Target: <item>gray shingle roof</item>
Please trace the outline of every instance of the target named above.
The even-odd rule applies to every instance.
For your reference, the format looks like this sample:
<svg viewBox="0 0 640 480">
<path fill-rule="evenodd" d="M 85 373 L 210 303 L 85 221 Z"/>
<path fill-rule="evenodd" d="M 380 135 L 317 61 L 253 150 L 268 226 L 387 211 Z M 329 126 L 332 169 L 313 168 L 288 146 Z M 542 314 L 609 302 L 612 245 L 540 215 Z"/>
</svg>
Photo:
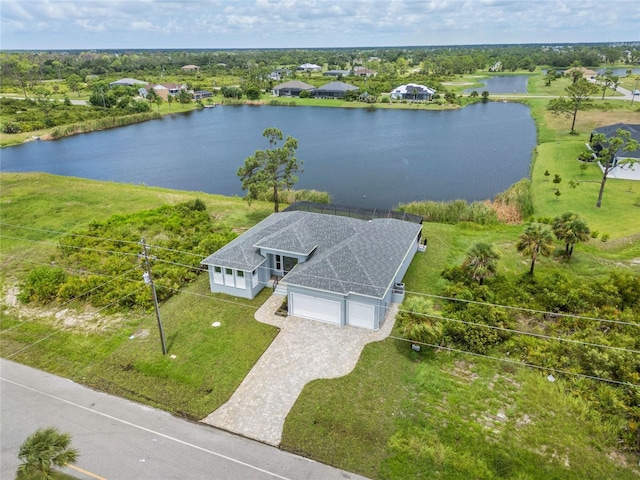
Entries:
<svg viewBox="0 0 640 480">
<path fill-rule="evenodd" d="M 272 87 L 272 90 L 289 89 L 311 90 L 315 88 L 314 86 L 298 80 L 291 80 Z"/>
<path fill-rule="evenodd" d="M 343 82 L 336 81 L 330 82 L 316 89 L 316 92 L 320 91 L 341 92 L 345 92 L 349 90 L 358 90 L 359 88 L 355 86 Z"/>
<path fill-rule="evenodd" d="M 608 138 L 609 138 L 615 135 L 618 129 L 627 130 L 630 134 L 630 138 L 640 142 L 640 124 L 631 124 L 620 123 L 601 127 L 593 129 L 593 133 L 599 133 L 603 134 Z M 640 149 L 629 152 L 624 152 L 623 147 L 615 153 L 618 157 L 629 158 L 640 158 Z"/>
<path fill-rule="evenodd" d="M 287 283 L 343 294 L 351 292 L 382 298 L 396 276 L 397 272 L 407 254 L 415 245 L 422 225 L 390 218 L 368 220 L 300 211 L 274 213 L 233 241 L 205 259 L 202 264 L 251 270 L 261 265 L 265 259 L 259 252 L 260 247 L 293 254 L 312 255 L 307 262 L 297 264 L 284 279 Z"/>
</svg>

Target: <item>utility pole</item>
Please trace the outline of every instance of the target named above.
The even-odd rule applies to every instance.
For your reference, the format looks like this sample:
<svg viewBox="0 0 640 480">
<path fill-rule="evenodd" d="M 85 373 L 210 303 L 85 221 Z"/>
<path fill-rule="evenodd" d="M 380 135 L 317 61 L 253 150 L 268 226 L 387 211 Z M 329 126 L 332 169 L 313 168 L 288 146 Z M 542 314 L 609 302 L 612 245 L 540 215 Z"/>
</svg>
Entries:
<svg viewBox="0 0 640 480">
<path fill-rule="evenodd" d="M 156 259 L 148 255 L 148 249 L 143 236 L 140 243 L 143 247 L 143 253 L 138 256 L 143 258 L 145 271 L 143 275 L 143 278 L 146 284 L 149 284 L 151 288 L 155 311 L 160 335 L 163 355 L 167 354 L 163 329 L 163 327 L 160 315 L 156 291 L 152 276 L 150 259 Z"/>
</svg>

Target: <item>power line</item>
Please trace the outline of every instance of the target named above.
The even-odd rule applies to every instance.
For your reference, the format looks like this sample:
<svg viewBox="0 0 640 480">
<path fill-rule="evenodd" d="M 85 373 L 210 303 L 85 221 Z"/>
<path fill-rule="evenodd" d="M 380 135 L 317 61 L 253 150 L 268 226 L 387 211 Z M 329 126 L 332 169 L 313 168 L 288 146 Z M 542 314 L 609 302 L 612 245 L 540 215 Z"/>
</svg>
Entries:
<svg viewBox="0 0 640 480">
<path fill-rule="evenodd" d="M 461 353 L 474 356 L 481 357 L 513 364 L 524 367 L 533 368 L 549 371 L 560 374 L 570 375 L 605 382 L 621 385 L 628 386 L 635 388 L 640 388 L 640 385 L 594 376 L 558 369 L 550 367 L 546 367 L 534 364 L 507 359 L 458 349 L 450 347 L 432 344 L 424 342 L 415 341 L 400 337 L 389 335 L 387 338 L 403 341 L 444 350 Z"/>
<path fill-rule="evenodd" d="M 5 358 L 10 358 L 26 350 L 59 333 L 65 329 L 64 326 L 45 336 L 17 351 L 11 353 Z M 123 299 L 128 297 L 136 293 L 139 288 L 132 292 L 117 299 L 113 302 L 101 308 L 93 313 L 94 316 L 101 311 L 119 302 Z"/>
<path fill-rule="evenodd" d="M 490 303 L 492 302 L 470 300 L 453 297 L 449 297 L 421 292 L 407 291 L 404 291 L 409 294 L 434 298 L 445 300 L 474 304 L 490 306 L 532 313 L 561 317 L 565 317 L 583 320 L 588 320 L 640 327 L 640 323 L 627 322 L 614 320 L 591 317 L 559 312 L 553 312 L 533 309 L 524 307 L 520 307 L 505 305 Z"/>
<path fill-rule="evenodd" d="M 640 354 L 640 351 L 613 346 L 608 345 L 604 345 L 587 342 L 561 337 L 556 337 L 538 333 L 519 330 L 474 322 L 471 322 L 458 319 L 417 312 L 403 309 L 399 309 L 398 311 L 420 316 L 470 325 L 491 329 L 530 336 L 541 338 L 591 346 L 617 350 L 636 354 Z"/>
<path fill-rule="evenodd" d="M 556 317 L 563 317 L 629 326 L 640 327 L 640 323 L 629 322 L 592 317 L 560 312 L 553 312 L 528 308 L 497 304 L 489 302 L 462 299 L 458 298 L 413 291 L 405 291 L 409 294 L 457 302 L 482 305 L 508 309 L 536 314 L 548 315 Z M 197 266 L 183 264 L 162 259 L 156 259 L 157 261 L 199 271 L 208 271 L 208 269 Z M 199 255 L 174 249 L 169 249 L 164 247 L 149 245 L 149 249 L 162 249 L 179 253 L 196 256 L 204 259 L 203 255 Z M 298 275 L 310 278 L 324 280 L 334 280 L 327 277 L 302 273 L 298 273 Z M 33 230 L 39 230 L 63 235 L 66 233 L 49 230 L 38 229 L 9 224 L 4 224 L 6 225 Z M 84 248 L 95 251 L 120 254 L 135 255 L 129 253 L 110 250 L 100 250 L 83 247 L 72 247 L 75 248 Z M 92 238 L 103 239 L 114 242 L 136 243 L 109 238 L 86 236 Z M 348 282 L 359 286 L 373 286 L 375 285 L 355 282 Z M 257 266 L 257 270 L 264 269 L 269 270 L 268 266 Z M 40 243 L 39 241 L 26 239 L 24 240 Z M 525 333 L 530 334 L 527 332 L 521 332 L 515 329 L 515 332 Z M 40 242 L 42 243 L 51 244 L 47 242 Z M 483 323 L 478 325 L 486 326 Z"/>
<path fill-rule="evenodd" d="M 59 305 L 59 309 L 90 293 L 95 290 L 99 289 L 109 284 L 133 271 L 139 268 L 141 268 L 137 266 L 119 275 L 115 276 L 108 281 L 104 283 L 94 287 L 76 296 Z M 25 321 L 27 322 L 21 322 L 17 324 L 12 327 L 7 328 L 0 331 L 0 335 L 5 333 L 25 324 L 29 324 L 34 322 Z M 101 307 L 96 313 L 102 310 L 105 307 Z M 126 295 L 120 298 L 125 298 L 131 294 Z"/>
<path fill-rule="evenodd" d="M 66 245 L 62 245 L 44 241 L 38 240 L 32 240 L 18 237 L 14 237 L 2 234 L 0 234 L 0 238 L 7 238 L 17 240 L 43 244 L 61 248 L 67 248 L 81 250 L 92 251 L 102 253 L 106 253 L 124 255 L 133 256 L 137 257 L 136 253 L 123 252 L 115 250 L 110 250 L 98 249 L 89 247 L 85 247 Z"/>
</svg>

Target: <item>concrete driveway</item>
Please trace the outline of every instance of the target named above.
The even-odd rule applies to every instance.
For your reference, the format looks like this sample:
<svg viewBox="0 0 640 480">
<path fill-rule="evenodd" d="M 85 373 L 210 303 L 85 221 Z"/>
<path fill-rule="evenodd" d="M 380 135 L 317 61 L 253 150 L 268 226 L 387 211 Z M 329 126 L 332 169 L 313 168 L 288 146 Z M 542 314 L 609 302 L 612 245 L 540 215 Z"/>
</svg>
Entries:
<svg viewBox="0 0 640 480">
<path fill-rule="evenodd" d="M 257 320 L 281 328 L 280 332 L 227 403 L 206 417 L 202 422 L 275 446 L 280 444 L 285 419 L 306 383 L 316 379 L 342 377 L 353 370 L 365 345 L 386 338 L 392 329 L 398 307 L 394 305 L 390 308 L 383 326 L 377 332 L 351 327 L 342 327 L 290 316 L 285 318 L 273 314 L 283 301 L 284 296 L 274 294 L 255 314 Z"/>
</svg>

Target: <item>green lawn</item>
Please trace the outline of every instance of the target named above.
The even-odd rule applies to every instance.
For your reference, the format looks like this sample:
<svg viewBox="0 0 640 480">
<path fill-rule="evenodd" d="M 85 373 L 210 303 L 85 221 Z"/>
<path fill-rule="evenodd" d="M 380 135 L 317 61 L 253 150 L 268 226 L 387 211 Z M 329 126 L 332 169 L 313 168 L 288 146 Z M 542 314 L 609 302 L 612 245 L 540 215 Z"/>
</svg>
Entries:
<svg viewBox="0 0 640 480">
<path fill-rule="evenodd" d="M 163 408 L 172 412 L 198 419 L 208 414 L 227 400 L 278 332 L 275 328 L 255 322 L 253 313 L 267 297 L 267 292 L 251 301 L 208 293 L 207 274 L 202 274 L 198 280 L 160 307 L 169 354 L 177 358 L 163 357 L 154 312 L 99 313 L 80 305 L 51 305 L 22 314 L 5 304 L 0 312 L 0 349 L 2 356 L 67 377 L 102 390 Z M 39 173 L 17 174 L 0 174 L 3 204 L 0 212 L 2 239 L 2 279 L 3 295 L 22 280 L 26 272 L 38 265 L 46 264 L 61 234 L 94 221 L 106 220 L 115 213 L 155 208 L 161 204 L 173 204 L 196 198 L 202 198 L 215 222 L 242 232 L 269 214 L 273 207 L 267 202 L 254 202 L 250 206 L 240 198 L 62 177 Z M 66 308 L 73 323 L 66 326 L 53 314 Z M 210 325 L 217 321 L 222 324 L 217 329 Z"/>
<path fill-rule="evenodd" d="M 629 465 L 633 460 L 614 450 L 616 426 L 601 422 L 579 398 L 568 397 L 558 383 L 550 383 L 538 373 L 485 359 L 441 352 L 414 353 L 407 342 L 389 339 L 366 347 L 354 372 L 343 378 L 311 382 L 305 389 L 287 418 L 283 435 L 282 448 L 373 478 L 394 479 L 420 478 L 465 479 L 475 478 L 490 479 L 632 479 L 638 476 Z"/>
</svg>

